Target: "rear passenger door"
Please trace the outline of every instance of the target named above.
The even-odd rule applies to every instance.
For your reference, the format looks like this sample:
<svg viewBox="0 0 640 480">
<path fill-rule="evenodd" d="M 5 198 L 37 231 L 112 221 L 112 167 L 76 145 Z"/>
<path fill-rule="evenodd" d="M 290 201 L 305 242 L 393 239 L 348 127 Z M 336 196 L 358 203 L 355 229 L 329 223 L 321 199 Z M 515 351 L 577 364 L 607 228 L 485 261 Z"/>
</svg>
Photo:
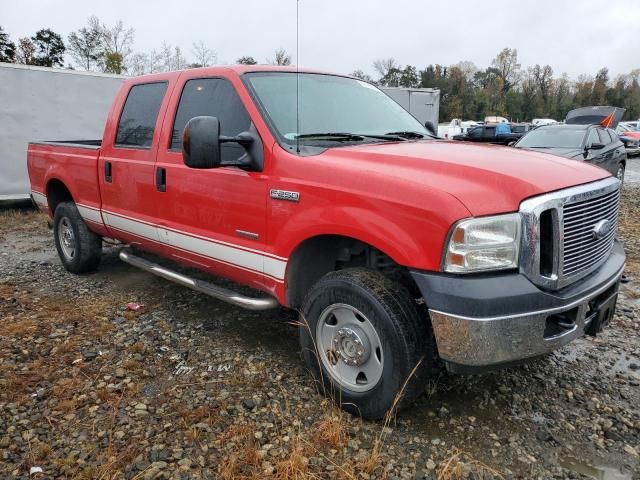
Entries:
<svg viewBox="0 0 640 480">
<path fill-rule="evenodd" d="M 161 251 L 156 225 L 157 221 L 157 202 L 154 181 L 154 168 L 163 113 L 168 99 L 169 81 L 157 81 L 148 83 L 132 84 L 129 90 L 122 93 L 124 97 L 116 100 L 116 105 L 122 105 L 121 112 L 117 113 L 112 112 L 101 151 L 98 170 L 103 219 L 111 234 L 120 239 L 148 250 Z"/>
<path fill-rule="evenodd" d="M 252 286 L 261 287 L 264 282 L 264 272 L 269 270 L 269 258 L 265 259 L 267 178 L 263 173 L 248 171 L 232 165 L 245 154 L 244 148 L 234 142 L 221 144 L 222 167 L 210 169 L 196 169 L 185 166 L 182 154 L 182 136 L 185 124 L 192 118 L 198 116 L 213 116 L 219 119 L 222 135 L 233 136 L 250 129 L 252 121 L 231 79 L 222 76 L 202 78 L 200 72 L 183 72 L 170 104 L 178 106 L 167 112 L 156 168 L 161 171 L 165 181 L 165 191 L 159 195 L 158 207 L 162 214 L 161 238 L 167 254 L 175 259 Z"/>
</svg>

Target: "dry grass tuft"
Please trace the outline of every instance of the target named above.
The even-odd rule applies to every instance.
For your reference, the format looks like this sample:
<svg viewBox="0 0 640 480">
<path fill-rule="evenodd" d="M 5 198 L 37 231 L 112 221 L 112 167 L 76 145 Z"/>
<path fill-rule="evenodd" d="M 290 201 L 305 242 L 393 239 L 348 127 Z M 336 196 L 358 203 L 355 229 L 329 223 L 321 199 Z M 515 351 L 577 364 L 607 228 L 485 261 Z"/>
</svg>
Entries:
<svg viewBox="0 0 640 480">
<path fill-rule="evenodd" d="M 37 233 L 46 233 L 47 229 L 47 216 L 38 210 L 22 208 L 0 208 L 0 232 L 4 232 Z M 0 233 L 0 239 L 5 237 Z"/>
<path fill-rule="evenodd" d="M 451 455 L 444 461 L 440 465 L 436 472 L 438 476 L 438 480 L 465 480 L 468 478 L 476 478 L 479 480 L 488 479 L 504 479 L 500 472 L 475 459 L 468 453 L 461 450 L 455 449 Z"/>
<path fill-rule="evenodd" d="M 127 348 L 127 351 L 131 354 L 141 354 L 145 353 L 146 349 L 146 347 L 144 343 L 140 342 L 135 342 Z"/>
<path fill-rule="evenodd" d="M 320 478 L 309 471 L 309 464 L 307 447 L 298 439 L 289 453 L 287 458 L 277 463 L 275 473 L 275 478 L 279 480 L 302 480 L 312 478 Z"/>
<path fill-rule="evenodd" d="M 347 435 L 345 414 L 342 410 L 336 409 L 332 409 L 324 415 L 326 417 L 315 425 L 316 434 L 315 436 L 316 442 L 322 446 L 326 445 L 333 449 L 338 449 L 344 446 L 347 440 Z"/>
<path fill-rule="evenodd" d="M 221 461 L 218 468 L 218 472 L 222 480 L 245 480 L 262 478 L 259 474 L 260 458 L 255 437 L 255 427 L 251 425 L 242 425 L 234 424 L 225 431 L 220 438 L 222 442 L 234 442 L 234 447 L 230 454 Z"/>
</svg>

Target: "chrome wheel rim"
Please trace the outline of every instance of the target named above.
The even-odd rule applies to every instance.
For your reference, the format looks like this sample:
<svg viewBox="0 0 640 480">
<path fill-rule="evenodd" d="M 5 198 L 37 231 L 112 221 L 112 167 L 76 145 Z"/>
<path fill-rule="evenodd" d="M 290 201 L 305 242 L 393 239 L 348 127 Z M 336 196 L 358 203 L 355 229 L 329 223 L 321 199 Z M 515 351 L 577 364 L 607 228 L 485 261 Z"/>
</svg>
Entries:
<svg viewBox="0 0 640 480">
<path fill-rule="evenodd" d="M 58 237 L 62 252 L 67 259 L 71 260 L 75 257 L 76 251 L 76 241 L 71 222 L 67 217 L 62 217 L 59 222 L 58 229 Z"/>
<path fill-rule="evenodd" d="M 382 375 L 384 362 L 382 344 L 374 326 L 365 315 L 355 308 L 346 304 L 332 304 L 321 313 L 316 329 L 316 343 L 323 366 L 334 382 L 347 389 L 357 392 L 365 392 L 375 387 Z"/>
<path fill-rule="evenodd" d="M 617 173 L 616 177 L 622 182 L 624 178 L 624 171 L 625 171 L 624 167 L 620 166 L 617 171 Z"/>
</svg>

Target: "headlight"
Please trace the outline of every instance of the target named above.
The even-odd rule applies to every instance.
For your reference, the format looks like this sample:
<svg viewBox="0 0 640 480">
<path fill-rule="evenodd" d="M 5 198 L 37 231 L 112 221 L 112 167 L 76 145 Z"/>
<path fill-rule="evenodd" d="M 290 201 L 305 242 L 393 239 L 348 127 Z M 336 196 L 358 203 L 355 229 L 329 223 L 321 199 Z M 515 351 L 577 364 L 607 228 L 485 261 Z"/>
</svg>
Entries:
<svg viewBox="0 0 640 480">
<path fill-rule="evenodd" d="M 443 271 L 453 273 L 468 273 L 480 271 L 509 269 L 518 267 L 521 221 L 521 214 L 515 213 L 490 217 L 473 218 L 460 221 L 453 226 L 444 255 Z"/>
</svg>

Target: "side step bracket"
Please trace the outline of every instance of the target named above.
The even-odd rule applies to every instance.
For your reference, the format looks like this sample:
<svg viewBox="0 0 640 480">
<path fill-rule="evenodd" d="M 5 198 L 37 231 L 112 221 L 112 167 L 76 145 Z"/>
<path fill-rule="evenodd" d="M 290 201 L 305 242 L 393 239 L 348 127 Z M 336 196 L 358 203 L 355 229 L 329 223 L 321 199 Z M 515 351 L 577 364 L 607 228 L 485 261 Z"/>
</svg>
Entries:
<svg viewBox="0 0 640 480">
<path fill-rule="evenodd" d="M 166 268 L 135 255 L 127 248 L 122 248 L 119 253 L 119 258 L 123 261 L 131 265 L 166 279 L 208 295 L 215 298 L 249 310 L 264 310 L 277 308 L 279 304 L 277 300 L 273 297 L 263 298 L 254 298 L 245 296 L 231 290 L 217 286 L 209 282 L 189 277 Z"/>
</svg>

